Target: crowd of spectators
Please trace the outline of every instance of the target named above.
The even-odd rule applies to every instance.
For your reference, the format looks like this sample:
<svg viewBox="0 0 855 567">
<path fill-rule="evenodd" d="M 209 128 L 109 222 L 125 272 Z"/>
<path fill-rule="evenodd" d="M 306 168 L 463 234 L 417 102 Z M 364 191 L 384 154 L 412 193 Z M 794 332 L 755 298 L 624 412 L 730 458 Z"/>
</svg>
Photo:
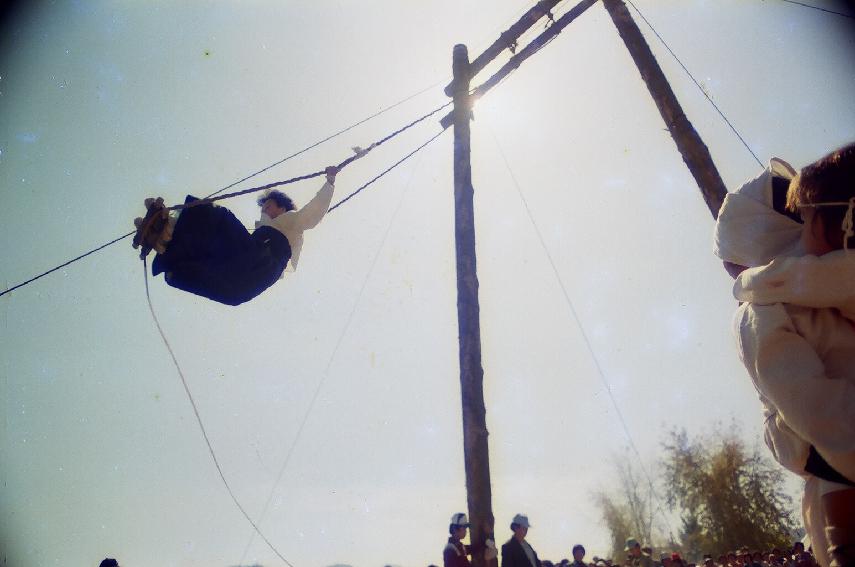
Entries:
<svg viewBox="0 0 855 567">
<path fill-rule="evenodd" d="M 619 559 L 605 558 L 594 556 L 586 561 L 584 547 L 578 544 L 572 548 L 573 559 L 562 559 L 558 561 L 541 560 L 541 567 L 713 567 L 814 567 L 818 565 L 813 555 L 801 542 L 797 542 L 789 549 L 776 548 L 765 550 L 750 550 L 747 546 L 724 552 L 704 554 L 700 563 L 683 558 L 679 552 L 667 551 L 656 553 L 650 546 L 643 546 L 634 539 L 628 539 L 625 550 L 626 556 Z"/>
<path fill-rule="evenodd" d="M 765 550 L 751 550 L 746 545 L 735 550 L 704 554 L 699 563 L 695 561 L 696 557 L 684 558 L 679 551 L 663 551 L 657 554 L 652 547 L 640 544 L 636 538 L 628 538 L 625 543 L 623 556 L 618 558 L 603 558 L 594 556 L 586 560 L 587 551 L 583 545 L 577 544 L 571 548 L 571 559 L 565 558 L 555 562 L 540 558 L 526 538 L 531 525 L 527 516 L 523 514 L 516 514 L 510 525 L 512 536 L 501 547 L 500 567 L 723 567 L 819 567 L 816 559 L 800 540 L 787 549 L 776 548 Z M 472 546 L 462 544 L 470 524 L 465 513 L 457 513 L 452 516 L 449 528 L 450 537 L 443 552 L 443 567 L 472 567 L 468 556 L 483 552 L 483 556 L 488 562 L 499 557 L 491 526 L 486 526 L 487 544 Z"/>
</svg>

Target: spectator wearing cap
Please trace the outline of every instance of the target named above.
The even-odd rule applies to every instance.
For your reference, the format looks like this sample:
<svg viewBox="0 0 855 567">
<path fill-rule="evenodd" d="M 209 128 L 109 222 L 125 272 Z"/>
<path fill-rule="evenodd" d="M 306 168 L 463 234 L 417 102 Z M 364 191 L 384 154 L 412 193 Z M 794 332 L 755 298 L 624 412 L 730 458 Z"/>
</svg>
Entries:
<svg viewBox="0 0 855 567">
<path fill-rule="evenodd" d="M 466 514 L 462 513 L 457 513 L 452 516 L 448 529 L 450 536 L 443 552 L 443 561 L 444 567 L 469 567 L 470 563 L 468 559 L 467 555 L 471 554 L 471 547 L 463 544 L 461 540 L 466 537 L 468 529 L 470 525 Z"/>
<path fill-rule="evenodd" d="M 517 514 L 514 517 L 510 526 L 513 535 L 506 543 L 502 545 L 501 552 L 502 559 L 501 563 L 501 567 L 541 567 L 541 563 L 535 551 L 525 539 L 530 525 L 528 517 L 522 514 Z"/>
<path fill-rule="evenodd" d="M 443 552 L 444 567 L 468 567 L 470 563 L 467 556 L 484 549 L 484 556 L 488 561 L 496 558 L 497 552 L 495 545 L 492 539 L 492 530 L 491 525 L 485 526 L 487 534 L 486 544 L 482 546 L 468 546 L 463 544 L 461 540 L 467 536 L 467 529 L 471 526 L 465 513 L 456 513 L 451 518 L 449 529 L 450 536 L 447 544 Z"/>
<path fill-rule="evenodd" d="M 653 561 L 650 555 L 642 553 L 641 545 L 635 538 L 628 538 L 626 541 L 625 550 L 628 554 L 628 562 L 631 567 L 653 567 Z"/>
<path fill-rule="evenodd" d="M 570 565 L 573 567 L 588 567 L 584 561 L 584 557 L 586 553 L 584 546 L 580 544 L 575 544 L 572 549 L 572 555 L 574 559 L 573 563 Z M 594 561 L 595 565 L 596 565 L 597 561 Z"/>
</svg>

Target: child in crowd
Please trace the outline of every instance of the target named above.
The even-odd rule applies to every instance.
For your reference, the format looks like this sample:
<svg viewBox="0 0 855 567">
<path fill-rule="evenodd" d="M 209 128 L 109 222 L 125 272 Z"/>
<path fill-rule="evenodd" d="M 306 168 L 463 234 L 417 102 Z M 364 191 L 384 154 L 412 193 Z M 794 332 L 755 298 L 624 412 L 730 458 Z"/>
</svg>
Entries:
<svg viewBox="0 0 855 567">
<path fill-rule="evenodd" d="M 769 212 L 752 219 L 757 240 L 752 248 L 750 239 L 731 238 L 737 199 L 724 203 L 716 229 L 717 252 L 730 266 L 728 271 L 738 276 L 733 293 L 742 303 L 735 320 L 740 355 L 760 394 L 766 415 L 766 440 L 776 457 L 784 466 L 806 477 L 803 515 L 817 555 L 822 565 L 846 565 L 855 560 L 855 523 L 851 510 L 855 508 L 855 323 L 855 258 L 852 217 L 855 200 L 855 144 L 839 149 L 807 167 L 790 182 L 787 203 L 789 211 L 798 210 L 804 220 L 799 243 L 791 241 L 793 225 L 783 229 L 786 210 L 782 210 L 774 186 L 775 160 L 767 171 L 768 198 L 758 200 Z M 745 247 L 750 254 L 730 254 L 733 241 Z M 759 251 L 772 258 L 749 257 Z M 736 263 L 751 268 L 740 273 Z"/>
</svg>

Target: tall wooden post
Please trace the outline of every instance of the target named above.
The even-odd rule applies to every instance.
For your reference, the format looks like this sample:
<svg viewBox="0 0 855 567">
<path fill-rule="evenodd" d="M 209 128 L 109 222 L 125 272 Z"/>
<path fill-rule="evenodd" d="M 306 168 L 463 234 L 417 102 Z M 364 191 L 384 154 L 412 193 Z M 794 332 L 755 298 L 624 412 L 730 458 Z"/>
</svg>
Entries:
<svg viewBox="0 0 855 567">
<path fill-rule="evenodd" d="M 661 69 L 639 29 L 622 0 L 602 0 L 651 94 L 670 133 L 685 162 L 700 188 L 705 201 L 715 219 L 727 192 L 725 185 L 713 161 L 708 149 L 684 113 Z"/>
<path fill-rule="evenodd" d="M 453 48 L 454 156 L 455 244 L 456 251 L 459 358 L 463 421 L 464 453 L 468 508 L 471 525 L 470 541 L 476 549 L 482 548 L 493 522 L 485 406 L 483 394 L 483 371 L 481 360 L 479 308 L 474 225 L 474 211 L 470 156 L 470 131 L 471 103 L 469 93 L 471 73 L 467 47 L 461 44 Z M 482 552 L 473 553 L 473 567 L 483 567 L 487 565 Z"/>
</svg>

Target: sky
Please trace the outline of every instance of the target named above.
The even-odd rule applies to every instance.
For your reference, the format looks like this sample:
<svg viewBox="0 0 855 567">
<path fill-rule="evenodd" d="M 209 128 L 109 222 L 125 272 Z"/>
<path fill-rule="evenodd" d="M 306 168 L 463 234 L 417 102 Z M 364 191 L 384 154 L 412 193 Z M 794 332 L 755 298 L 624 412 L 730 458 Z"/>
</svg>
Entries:
<svg viewBox="0 0 855 567">
<path fill-rule="evenodd" d="M 635 459 L 631 442 L 653 469 L 666 432 L 677 427 L 696 435 L 733 422 L 749 447 L 762 446 L 760 405 L 733 346 L 731 281 L 711 252 L 712 219 L 610 19 L 598 3 L 474 107 L 472 145 L 485 395 L 497 539 L 504 542 L 512 515 L 527 512 L 533 526 L 527 537 L 542 558 L 561 559 L 576 542 L 602 555 L 610 542 L 591 495 L 616 484 L 615 459 Z M 453 44 L 466 43 L 473 59 L 529 7 L 529 1 L 230 1 L 151 2 L 70 0 L 33 2 L 6 10 L 0 35 L 0 280 L 5 289 L 129 231 L 149 195 L 177 204 L 187 194 L 208 194 L 422 90 L 426 91 L 359 127 L 244 183 L 240 189 L 322 169 L 445 102 Z M 292 566 L 439 564 L 451 514 L 466 509 L 456 332 L 451 131 L 446 134 L 307 232 L 299 269 L 247 305 L 228 307 L 169 288 L 160 277 L 150 280 L 153 306 L 190 386 L 224 473 L 243 506 Z M 148 310 L 141 262 L 127 239 L 0 298 L 2 370 L 0 377 L 0 544 L 8 566 L 95 565 L 107 555 L 124 566 L 283 565 L 234 506 L 218 476 L 185 393 Z M 855 137 L 855 20 L 779 0 L 636 0 L 639 8 L 763 162 L 777 155 L 799 168 Z M 707 145 L 729 190 L 758 173 L 760 166 L 648 27 L 639 23 L 684 109 Z M 339 174 L 335 196 L 341 198 L 439 131 L 433 118 L 375 150 Z M 259 215 L 252 195 L 224 203 L 249 227 Z M 299 206 L 321 185 L 314 179 L 288 188 Z M 852 14 L 845 2 L 809 0 L 817 6 Z M 606 387 L 632 432 L 628 440 Z M 520 45 L 544 28 L 540 22 Z"/>
</svg>

